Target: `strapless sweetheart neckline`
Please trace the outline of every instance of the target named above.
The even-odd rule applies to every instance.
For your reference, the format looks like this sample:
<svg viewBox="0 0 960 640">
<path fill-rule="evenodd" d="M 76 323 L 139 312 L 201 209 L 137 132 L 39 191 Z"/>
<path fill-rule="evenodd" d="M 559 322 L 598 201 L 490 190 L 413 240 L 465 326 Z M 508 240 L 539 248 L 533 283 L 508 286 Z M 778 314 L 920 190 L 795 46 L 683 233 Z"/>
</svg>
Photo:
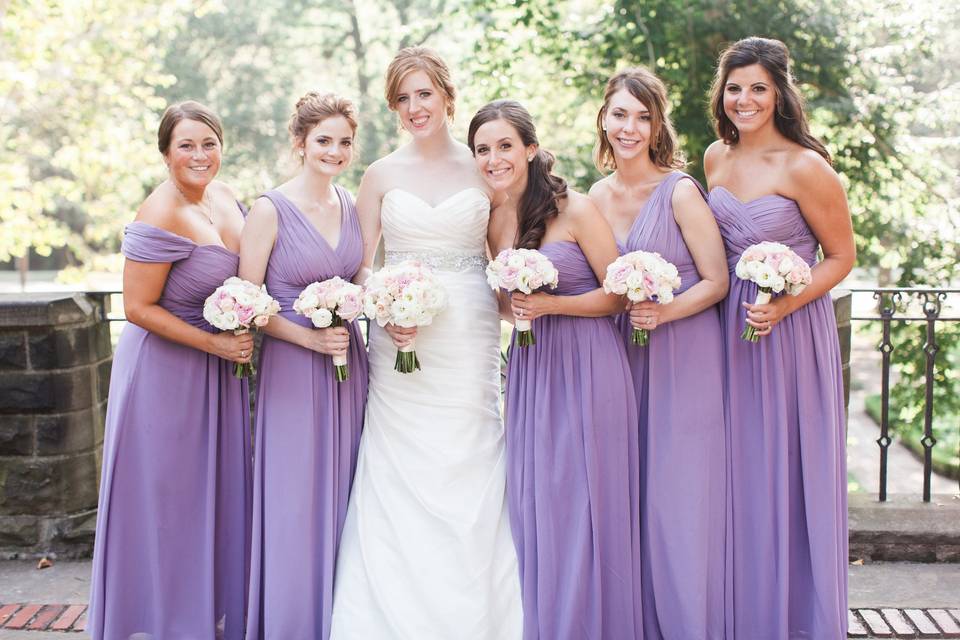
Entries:
<svg viewBox="0 0 960 640">
<path fill-rule="evenodd" d="M 796 204 L 796 201 L 780 194 L 767 194 L 747 200 L 742 200 L 731 191 L 723 186 L 716 186 L 710 190 L 708 195 L 721 190 L 727 194 L 738 203 L 744 206 L 748 206 L 757 202 L 760 201 L 771 198 L 778 198 L 786 201 L 790 203 Z"/>
<path fill-rule="evenodd" d="M 437 209 L 464 193 L 475 191 L 481 194 L 485 200 L 489 202 L 489 198 L 486 193 L 480 188 L 471 186 L 455 192 L 433 205 L 428 201 L 414 193 L 400 187 L 394 187 L 386 191 L 383 196 L 384 200 L 390 194 L 394 192 L 404 193 L 426 205 L 430 209 Z"/>
</svg>

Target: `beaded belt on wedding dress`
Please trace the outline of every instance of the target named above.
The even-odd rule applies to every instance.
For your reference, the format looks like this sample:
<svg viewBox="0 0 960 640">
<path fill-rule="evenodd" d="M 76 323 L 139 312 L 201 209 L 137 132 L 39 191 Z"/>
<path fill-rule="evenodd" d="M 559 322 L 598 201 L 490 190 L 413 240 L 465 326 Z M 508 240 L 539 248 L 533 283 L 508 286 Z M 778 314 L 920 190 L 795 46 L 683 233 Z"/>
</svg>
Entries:
<svg viewBox="0 0 960 640">
<path fill-rule="evenodd" d="M 385 265 L 391 265 L 408 260 L 417 260 L 431 269 L 442 271 L 460 271 L 472 268 L 484 270 L 488 262 L 486 256 L 449 251 L 385 251 L 384 258 Z"/>
</svg>

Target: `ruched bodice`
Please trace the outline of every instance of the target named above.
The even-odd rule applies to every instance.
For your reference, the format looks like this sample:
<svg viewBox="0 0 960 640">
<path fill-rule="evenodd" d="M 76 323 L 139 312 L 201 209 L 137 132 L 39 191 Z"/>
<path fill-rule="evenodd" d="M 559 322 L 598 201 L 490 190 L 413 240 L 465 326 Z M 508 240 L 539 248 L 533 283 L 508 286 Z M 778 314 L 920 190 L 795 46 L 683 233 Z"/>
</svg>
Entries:
<svg viewBox="0 0 960 640">
<path fill-rule="evenodd" d="M 434 206 L 406 190 L 395 188 L 387 192 L 382 199 L 381 218 L 385 252 L 428 252 L 457 253 L 481 256 L 485 254 L 486 232 L 489 216 L 490 202 L 483 190 L 470 186 L 453 194 Z"/>
<path fill-rule="evenodd" d="M 203 318 L 203 305 L 207 297 L 228 278 L 236 275 L 239 262 L 238 255 L 219 245 L 199 245 L 187 238 L 143 222 L 133 222 L 126 226 L 121 250 L 125 257 L 138 262 L 157 263 L 173 263 L 158 304 L 185 322 L 209 332 L 215 331 Z"/>
<path fill-rule="evenodd" d="M 810 265 L 815 264 L 819 243 L 803 217 L 798 204 L 793 200 L 777 194 L 770 194 L 745 202 L 741 201 L 724 187 L 715 187 L 710 192 L 708 201 L 720 228 L 725 244 L 729 269 L 733 271 L 740 256 L 748 246 L 764 241 L 779 242 L 788 246 Z"/>
<path fill-rule="evenodd" d="M 706 200 L 707 195 L 700 184 L 686 173 L 679 171 L 675 171 L 666 177 L 656 187 L 629 230 L 625 245 L 617 241 L 621 254 L 633 251 L 640 250 L 657 252 L 666 260 L 676 266 L 682 283 L 675 293 L 679 294 L 693 286 L 701 280 L 693 258 L 683 238 L 682 233 L 675 219 L 672 204 L 672 197 L 676 184 L 683 178 L 691 180 L 701 192 Z"/>
<path fill-rule="evenodd" d="M 272 190 L 263 195 L 274 204 L 277 212 L 278 225 L 277 235 L 265 275 L 265 283 L 270 294 L 280 303 L 282 316 L 303 326 L 312 326 L 309 319 L 294 312 L 292 305 L 304 288 L 311 283 L 325 280 L 338 276 L 349 282 L 359 269 L 362 258 L 362 242 L 355 207 L 349 195 L 338 185 L 336 189 L 341 205 L 341 224 L 339 240 L 336 246 L 332 247 L 316 228 L 292 202 L 278 191 Z"/>
<path fill-rule="evenodd" d="M 542 245 L 538 250 L 548 258 L 549 258 L 558 272 L 558 287 L 554 290 L 549 290 L 549 293 L 560 295 L 576 295 L 592 291 L 600 286 L 596 277 L 586 257 L 577 243 L 570 241 L 556 241 Z"/>
</svg>

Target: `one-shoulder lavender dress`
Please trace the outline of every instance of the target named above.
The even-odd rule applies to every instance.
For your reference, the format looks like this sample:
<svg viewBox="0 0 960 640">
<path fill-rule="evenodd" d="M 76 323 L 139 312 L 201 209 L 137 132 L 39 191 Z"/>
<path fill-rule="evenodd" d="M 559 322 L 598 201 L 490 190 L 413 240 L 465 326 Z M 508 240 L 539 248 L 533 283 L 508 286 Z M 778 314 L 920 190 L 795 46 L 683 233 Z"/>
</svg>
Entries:
<svg viewBox="0 0 960 640">
<path fill-rule="evenodd" d="M 94 640 L 125 640 L 131 636 L 158 639 L 214 638 L 243 638 L 249 549 L 250 486 L 250 433 L 247 382 L 233 377 L 233 362 L 172 342 L 131 323 L 125 326 L 114 355 L 104 440 L 102 474 L 91 586 L 89 631 Z M 172 264 L 158 304 L 185 322 L 209 332 L 215 331 L 202 317 L 203 301 L 227 278 L 237 274 L 238 256 L 220 245 L 203 245 L 145 223 L 135 221 L 126 227 L 121 251 L 131 261 Z"/>
<path fill-rule="evenodd" d="M 505 418 L 507 465 L 507 493 L 513 534 L 519 562 L 524 618 L 524 640 L 642 639 L 639 603 L 639 481 L 636 403 L 622 340 L 611 317 L 591 318 L 548 314 L 532 321 L 537 344 L 518 348 L 514 337 L 508 361 Z M 560 272 L 556 295 L 577 295 L 598 288 L 598 280 L 577 243 L 564 241 L 544 244 L 540 249 Z"/>
<path fill-rule="evenodd" d="M 755 302 L 757 285 L 737 278 L 733 270 L 745 247 L 764 240 L 784 243 L 811 265 L 815 264 L 818 243 L 795 201 L 776 194 L 742 202 L 722 186 L 710 191 L 709 202 L 723 234 L 731 276 L 730 293 L 723 306 L 722 319 L 727 367 L 728 460 L 730 498 L 728 503 L 732 582 L 728 597 L 728 637 L 771 640 L 799 638 L 830 640 L 847 638 L 847 538 L 845 428 L 841 366 L 837 330 L 830 295 L 824 295 L 790 314 L 776 325 L 771 334 L 752 344 L 740 338 L 746 315 L 741 302 Z"/>
<path fill-rule="evenodd" d="M 349 323 L 350 345 L 348 356 L 349 380 L 337 383 L 331 357 L 270 336 L 264 336 L 260 360 L 255 431 L 253 540 L 247 640 L 327 639 L 330 628 L 335 563 L 357 457 L 367 389 L 367 359 L 363 339 L 356 323 Z M 338 185 L 342 215 L 340 239 L 333 248 L 294 204 L 276 190 L 264 194 L 276 207 L 278 230 L 264 279 L 269 292 L 281 304 L 281 316 L 302 326 L 313 327 L 308 319 L 293 312 L 292 304 L 307 285 L 337 276 L 350 281 L 362 263 L 362 244 L 356 212 L 350 195 Z"/>
<path fill-rule="evenodd" d="M 723 352 L 718 307 L 712 306 L 696 314 L 664 324 L 651 331 L 647 347 L 631 345 L 632 327 L 627 313 L 617 317 L 632 372 L 639 413 L 642 602 L 646 640 L 724 639 L 725 461 L 725 435 L 723 409 Z M 672 198 L 676 185 L 684 178 L 698 183 L 685 173 L 676 171 L 663 178 L 632 224 L 623 251 L 655 251 L 679 269 L 682 293 L 702 280 L 674 217 Z"/>
</svg>

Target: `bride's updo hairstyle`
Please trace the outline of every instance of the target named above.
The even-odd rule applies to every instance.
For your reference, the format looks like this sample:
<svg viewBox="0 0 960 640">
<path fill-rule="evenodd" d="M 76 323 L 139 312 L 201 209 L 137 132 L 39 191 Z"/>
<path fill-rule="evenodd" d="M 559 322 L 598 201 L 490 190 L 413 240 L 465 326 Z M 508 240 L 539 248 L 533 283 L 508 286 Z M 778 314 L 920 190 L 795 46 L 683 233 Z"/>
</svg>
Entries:
<svg viewBox="0 0 960 640">
<path fill-rule="evenodd" d="M 531 115 L 519 102 L 512 100 L 496 100 L 482 107 L 471 120 L 468 130 L 468 146 L 475 155 L 475 135 L 482 125 L 499 119 L 509 123 L 517 132 L 524 146 L 537 145 L 537 152 L 528 164 L 528 174 L 526 187 L 517 208 L 518 222 L 518 237 L 514 248 L 538 249 L 546 231 L 547 221 L 559 214 L 558 202 L 567 197 L 567 184 L 565 180 L 551 173 L 556 158 L 549 152 L 540 148 L 538 139 Z"/>
<path fill-rule="evenodd" d="M 616 162 L 612 146 L 607 138 L 604 123 L 612 96 L 624 88 L 650 111 L 651 133 L 648 153 L 651 161 L 658 167 L 678 169 L 684 167 L 685 163 L 679 149 L 676 132 L 670 119 L 666 87 L 660 79 L 645 67 L 637 66 L 620 71 L 608 80 L 605 91 L 603 104 L 597 115 L 596 123 L 597 131 L 597 141 L 594 151 L 595 166 L 602 172 L 616 170 Z"/>
<path fill-rule="evenodd" d="M 776 107 L 774 115 L 774 125 L 784 137 L 819 154 L 830 164 L 831 160 L 829 153 L 821 142 L 811 134 L 804 108 L 804 100 L 794 81 L 788 49 L 784 43 L 778 40 L 759 37 L 749 37 L 732 44 L 721 53 L 715 77 L 711 89 L 711 115 L 719 138 L 729 145 L 735 145 L 739 140 L 739 132 L 724 110 L 723 97 L 729 74 L 735 69 L 757 64 L 763 67 L 772 78 L 776 89 Z"/>
<path fill-rule="evenodd" d="M 289 121 L 288 128 L 294 147 L 302 147 L 305 143 L 307 134 L 322 121 L 335 116 L 341 116 L 346 119 L 353 133 L 356 134 L 357 126 L 355 109 L 353 103 L 348 99 L 333 93 L 321 93 L 311 90 L 299 99 Z"/>
<path fill-rule="evenodd" d="M 436 51 L 428 47 L 417 46 L 400 49 L 387 68 L 385 80 L 385 98 L 390 109 L 396 112 L 401 83 L 408 74 L 415 71 L 423 71 L 444 97 L 447 117 L 452 120 L 454 116 L 455 108 L 456 90 L 452 81 L 449 68 Z"/>
</svg>

